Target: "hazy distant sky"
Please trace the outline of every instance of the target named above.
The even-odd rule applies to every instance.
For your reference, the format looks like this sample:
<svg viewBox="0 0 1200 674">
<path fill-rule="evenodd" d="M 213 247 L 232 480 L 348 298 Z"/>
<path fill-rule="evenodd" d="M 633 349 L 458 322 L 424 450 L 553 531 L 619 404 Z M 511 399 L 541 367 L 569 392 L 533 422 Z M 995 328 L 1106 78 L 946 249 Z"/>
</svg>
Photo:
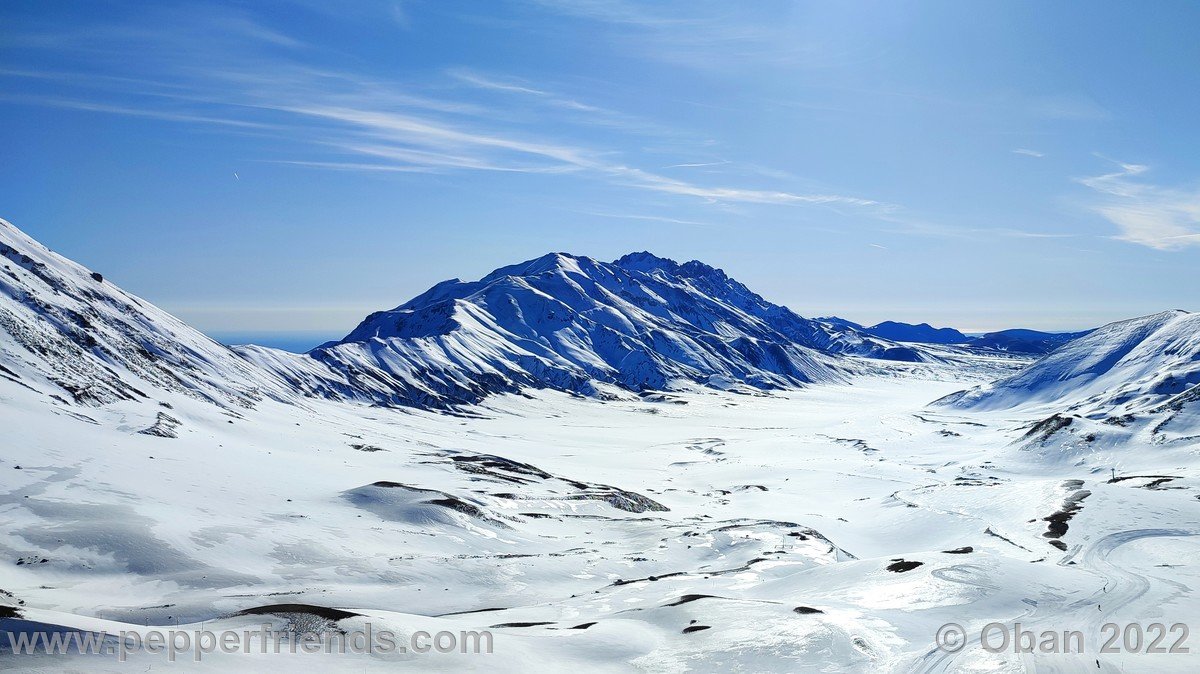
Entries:
<svg viewBox="0 0 1200 674">
<path fill-rule="evenodd" d="M 394 307 L 443 278 L 467 278 L 556 249 L 610 260 L 635 249 L 719 266 L 761 294 L 808 316 L 835 314 L 866 323 L 895 318 L 977 330 L 1007 327 L 1076 328 L 1170 308 L 1200 310 L 1200 4 L 1188 2 L 633 2 L 602 0 L 333 2 L 310 0 L 207 3 L 5 0 L 0 15 L 0 216 L 121 285 L 209 331 L 307 330 L 343 335 L 369 311 Z"/>
</svg>

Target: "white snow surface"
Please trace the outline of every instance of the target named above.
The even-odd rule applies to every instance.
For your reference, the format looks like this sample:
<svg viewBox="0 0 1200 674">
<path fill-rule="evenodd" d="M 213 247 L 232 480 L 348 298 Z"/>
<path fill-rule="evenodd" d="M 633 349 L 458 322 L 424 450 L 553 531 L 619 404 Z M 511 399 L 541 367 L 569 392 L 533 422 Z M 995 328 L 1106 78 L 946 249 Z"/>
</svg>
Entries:
<svg viewBox="0 0 1200 674">
<path fill-rule="evenodd" d="M 157 389 L 176 392 L 234 409 L 245 408 L 268 396 L 290 400 L 298 395 L 238 355 L 150 303 L 125 292 L 93 272 L 48 250 L 5 221 L 0 219 L 0 379 L 87 405 L 101 405 L 121 401 L 146 400 Z"/>
<path fill-rule="evenodd" d="M 1061 423 L 1070 419 L 1077 435 L 1082 430 L 1083 437 L 1145 430 L 1146 441 L 1194 443 L 1200 433 L 1200 314 L 1175 310 L 1109 324 L 1064 345 L 1028 367 L 1009 376 L 938 400 L 938 406 L 962 410 L 1022 410 L 1042 414 L 1053 414 Z"/>
<path fill-rule="evenodd" d="M 266 620 L 282 628 L 305 616 L 270 606 L 308 605 L 354 612 L 328 629 L 492 630 L 493 654 L 293 655 L 208 654 L 201 663 L 136 652 L 126 664 L 105 657 L 12 655 L 0 643 L 0 667 L 25 671 L 224 670 L 564 671 L 1197 671 L 1195 654 L 1098 654 L 1103 623 L 1200 623 L 1198 439 L 1145 425 L 1191 403 L 1167 392 L 1161 367 L 1191 378 L 1187 314 L 1160 315 L 1111 333 L 1135 344 L 1115 360 L 1128 378 L 1095 383 L 1103 342 L 1033 364 L 1083 380 L 1026 403 L 964 407 L 927 404 L 968 386 L 1002 378 L 990 389 L 1021 395 L 1006 384 L 1020 359 L 931 348 L 916 362 L 888 362 L 797 346 L 790 362 L 805 365 L 805 386 L 765 390 L 746 384 L 743 362 L 702 335 L 725 334 L 762 343 L 778 327 L 736 302 L 670 301 L 696 310 L 684 322 L 705 329 L 664 339 L 676 351 L 639 371 L 681 377 L 675 390 L 643 390 L 616 375 L 594 341 L 599 334 L 647 337 L 622 325 L 632 316 L 658 326 L 660 308 L 596 287 L 566 313 L 558 305 L 589 261 L 555 255 L 466 288 L 443 284 L 427 300 L 367 319 L 370 338 L 326 348 L 334 355 L 318 359 L 254 347 L 234 352 L 0 224 L 0 328 L 0 630 L 255 629 Z M 472 375 L 515 357 L 516 323 L 496 317 L 511 297 L 524 317 L 540 310 L 533 353 L 553 370 L 590 372 L 591 395 L 523 385 L 444 411 L 387 406 L 382 392 L 443 391 L 477 382 Z M 989 654 L 973 639 L 957 654 L 935 648 L 936 628 L 953 621 L 973 635 L 993 620 L 1037 630 L 1081 630 L 1088 640 L 1085 655 Z M 633 256 L 615 265 L 639 280 L 631 294 L 686 292 L 656 258 Z M 1045 433 L 1046 410 L 1119 415 L 1137 400 L 1134 422 L 1111 423 L 1086 417 Z M 411 368 L 408 348 L 449 360 L 436 377 L 462 377 L 444 390 Z M 694 266 L 685 285 L 716 298 L 722 277 Z M 685 367 L 691 357 L 720 365 L 702 382 Z M 1070 397 L 1074 386 L 1115 393 L 1114 398 Z M 571 316 L 554 340 L 546 322 Z M 591 304 L 600 295 L 618 311 Z"/>
</svg>

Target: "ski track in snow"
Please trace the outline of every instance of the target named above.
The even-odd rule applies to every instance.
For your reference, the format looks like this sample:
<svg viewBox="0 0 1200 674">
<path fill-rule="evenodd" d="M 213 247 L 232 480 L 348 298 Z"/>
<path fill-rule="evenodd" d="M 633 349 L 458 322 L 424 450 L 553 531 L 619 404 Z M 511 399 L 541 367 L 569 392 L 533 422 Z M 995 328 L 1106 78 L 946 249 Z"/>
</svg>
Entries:
<svg viewBox="0 0 1200 674">
<path fill-rule="evenodd" d="M 1076 601 L 1048 615 L 1040 603 L 1024 614 L 1009 620 L 1039 635 L 1044 629 L 1061 633 L 1064 629 L 1077 629 L 1083 633 L 1091 652 L 1098 652 L 1100 644 L 1095 637 L 1101 634 L 1102 625 L 1112 620 L 1109 615 L 1129 607 L 1148 593 L 1153 582 L 1146 576 L 1113 564 L 1108 557 L 1118 548 L 1135 541 L 1164 537 L 1185 537 L 1200 536 L 1200 532 L 1176 529 L 1135 529 L 1108 534 L 1090 545 L 1078 557 L 1079 568 L 1095 572 L 1103 578 L 1103 587 L 1085 599 Z M 1029 671 L 1070 672 L 1118 672 L 1126 670 L 1112 661 L 1102 658 L 1038 656 L 1022 654 L 1020 658 L 1022 667 Z M 964 671 L 971 664 L 963 662 L 973 656 L 972 651 L 982 650 L 979 629 L 969 631 L 966 645 L 961 651 L 950 653 L 934 648 L 923 657 L 917 670 L 924 673 Z M 980 568 L 959 566 L 933 572 L 943 579 L 989 589 L 996 588 L 974 575 Z M 949 574 L 950 570 L 969 570 L 968 578 L 956 578 Z M 1126 666 L 1148 666 L 1133 659 Z M 1143 608 L 1130 614 L 1143 614 L 1147 611 Z M 1191 589 L 1184 586 L 1183 591 L 1190 594 Z M 1077 616 L 1067 618 L 1072 610 Z M 1165 664 L 1155 660 L 1156 667 Z M 1194 666 L 1194 661 L 1189 661 L 1186 666 Z M 1071 560 L 1068 556 L 1060 564 Z"/>
</svg>

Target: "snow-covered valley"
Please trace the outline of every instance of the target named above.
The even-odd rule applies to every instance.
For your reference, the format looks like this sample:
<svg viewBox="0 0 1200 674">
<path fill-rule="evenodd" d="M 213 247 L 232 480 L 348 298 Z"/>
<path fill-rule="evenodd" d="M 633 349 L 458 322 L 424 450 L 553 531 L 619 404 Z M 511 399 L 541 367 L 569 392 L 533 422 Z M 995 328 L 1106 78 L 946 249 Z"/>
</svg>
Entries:
<svg viewBox="0 0 1200 674">
<path fill-rule="evenodd" d="M 396 629 L 494 629 L 493 655 L 408 655 L 406 663 L 422 669 L 523 671 L 540 668 L 707 670 L 740 664 L 754 670 L 963 671 L 964 666 L 1091 665 L 1094 658 L 996 655 L 969 648 L 952 657 L 932 645 L 936 627 L 952 621 L 974 629 L 994 620 L 1098 633 L 1099 624 L 1112 621 L 1187 622 L 1196 620 L 1194 557 L 1200 550 L 1194 447 L 1035 452 L 1019 442 L 1028 419 L 929 412 L 923 404 L 962 384 L 913 373 L 762 397 L 703 391 L 662 399 L 600 402 L 553 393 L 495 398 L 464 418 L 323 403 L 304 410 L 272 402 L 236 418 L 185 401 L 172 412 L 183 422 L 177 439 L 135 433 L 156 421 L 148 411 L 119 406 L 74 417 L 18 393 L 5 399 L 4 589 L 20 601 L 23 620 L 117 633 L 121 626 L 213 624 L 253 627 L 260 619 L 234 613 L 258 606 L 295 603 L 342 608 Z M 209 656 L 213 664 L 282 670 L 297 666 L 288 656 Z M 1090 492 L 1060 538 L 1048 538 L 1051 517 L 1080 490 Z M 325 658 L 321 667 L 393 666 L 389 658 L 301 655 Z M 1147 656 L 1159 670 L 1194 671 L 1194 655 Z M 424 503 L 442 495 L 471 504 L 471 512 Z M 1117 671 L 1135 656 L 1100 658 L 1105 671 Z M 888 571 L 899 560 L 921 563 L 910 571 Z M 88 665 L 118 670 L 118 664 L 94 658 Z M 54 655 L 36 663 L 57 668 Z"/>
<path fill-rule="evenodd" d="M 494 653 L 335 655 L 211 654 L 171 665 L 255 670 L 408 668 L 426 671 L 989 671 L 1196 671 L 1197 654 L 1099 654 L 1104 623 L 1200 624 L 1195 591 L 1200 584 L 1200 479 L 1191 314 L 1171 314 L 1105 327 L 1041 360 L 998 351 L 892 344 L 818 326 L 745 293 L 739 284 L 698 290 L 721 274 L 655 276 L 637 268 L 658 258 L 587 272 L 686 297 L 633 306 L 591 287 L 572 304 L 545 288 L 577 280 L 578 258 L 499 279 L 545 306 L 572 308 L 549 332 L 518 336 L 499 310 L 509 299 L 492 283 L 455 285 L 456 297 L 438 305 L 463 321 L 328 347 L 326 358 L 309 358 L 255 347 L 227 350 L 164 313 L 9 230 L 0 337 L 0 618 L 5 630 L 251 629 L 267 621 L 286 627 L 305 615 L 327 629 L 491 630 Z M 989 622 L 1086 635 L 1084 654 L 990 653 L 973 640 Z M 134 652 L 126 663 L 98 656 L 0 654 L 0 663 L 27 670 L 157 668 L 165 656 Z M 948 622 L 963 626 L 968 644 L 956 653 L 938 649 L 934 635 Z M 479 400 L 421 407 L 385 403 L 474 391 Z M 657 337 L 625 325 L 630 315 L 657 329 L 685 323 L 687 329 Z M 413 315 L 402 307 L 363 323 L 393 328 Z M 633 371 L 603 360 L 613 353 L 641 354 Z M 670 378 L 668 386 L 639 386 L 630 373 Z M 474 344 L 488 348 L 488 357 L 457 367 Z M 413 366 L 436 349 L 436 367 Z M 610 333 L 618 349 L 595 346 Z"/>
</svg>

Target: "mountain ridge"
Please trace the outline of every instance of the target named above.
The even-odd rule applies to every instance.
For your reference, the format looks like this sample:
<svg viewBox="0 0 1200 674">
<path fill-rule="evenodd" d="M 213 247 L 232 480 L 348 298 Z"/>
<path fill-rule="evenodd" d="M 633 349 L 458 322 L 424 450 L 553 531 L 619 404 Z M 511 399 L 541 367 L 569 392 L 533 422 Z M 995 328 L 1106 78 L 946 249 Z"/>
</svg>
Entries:
<svg viewBox="0 0 1200 674">
<path fill-rule="evenodd" d="M 911 324 L 894 321 L 885 321 L 875 325 L 865 328 L 865 331 L 876 336 L 895 341 L 907 342 L 943 344 L 960 344 L 970 342 L 970 338 L 952 327 L 936 328 L 927 323 Z"/>
<path fill-rule="evenodd" d="M 477 281 L 446 280 L 391 310 L 372 313 L 345 337 L 300 355 L 252 345 L 225 347 L 155 306 L 124 291 L 99 275 L 49 250 L 6 221 L 0 220 L 0 243 L 5 268 L 0 283 L 0 325 L 12 346 L 0 354 L 0 376 L 52 395 L 62 394 L 86 405 L 156 398 L 155 389 L 198 397 L 232 409 L 252 406 L 265 398 L 294 402 L 303 397 L 323 397 L 374 404 L 443 408 L 475 403 L 494 393 L 518 393 L 524 388 L 549 388 L 592 396 L 685 386 L 761 390 L 795 387 L 815 382 L 843 382 L 865 366 L 843 355 L 935 362 L 939 356 L 811 320 L 767 301 L 717 268 L 695 261 L 680 263 L 645 252 L 627 254 L 613 263 L 558 252 L 499 268 Z"/>
<path fill-rule="evenodd" d="M 885 321 L 872 326 L 865 326 L 850 320 L 833 316 L 813 319 L 904 344 L 930 344 L 959 345 L 971 348 L 1034 355 L 1043 355 L 1074 339 L 1088 334 L 1091 330 L 1072 332 L 1046 332 L 1019 328 L 1002 330 L 972 336 L 952 328 L 936 328 L 927 323 L 914 324 L 895 321 Z"/>
<path fill-rule="evenodd" d="M 117 287 L 101 275 L 55 253 L 0 218 L 0 330 L 8 337 L 0 347 L 0 371 L 6 379 L 53 396 L 67 395 L 77 403 L 96 404 L 149 399 L 153 389 L 185 394 L 233 409 L 251 406 L 265 397 L 289 400 L 295 396 L 277 381 L 268 378 L 234 352 L 157 307 Z"/>
<path fill-rule="evenodd" d="M 476 281 L 445 280 L 392 309 L 371 313 L 344 337 L 299 354 L 253 345 L 225 347 L 152 304 L 125 292 L 100 275 L 50 251 L 7 222 L 0 220 L 0 239 L 5 267 L 0 283 L 0 326 L 17 348 L 0 352 L 0 376 L 48 392 L 58 389 L 85 405 L 153 398 L 155 388 L 205 399 L 227 408 L 250 407 L 264 399 L 295 402 L 304 397 L 336 399 L 370 404 L 444 409 L 476 403 L 490 395 L 543 387 L 597 398 L 694 386 L 751 392 L 848 381 L 857 374 L 882 370 L 881 361 L 945 364 L 967 352 L 899 343 L 873 336 L 842 321 L 805 318 L 786 307 L 769 302 L 720 269 L 696 260 L 681 263 L 641 250 L 609 262 L 558 252 L 498 268 Z"/>
<path fill-rule="evenodd" d="M 1064 345 L 1020 371 L 995 381 L 952 394 L 934 402 L 933 406 L 967 411 L 1018 410 L 1053 415 L 1042 422 L 1051 432 L 1043 434 L 1042 440 L 1070 426 L 1087 443 L 1100 436 L 1135 427 L 1146 427 L 1153 442 L 1185 438 L 1200 430 L 1200 313 L 1172 310 L 1107 324 Z"/>
<path fill-rule="evenodd" d="M 613 384 L 632 391 L 668 387 L 680 381 L 723 388 L 740 383 L 767 389 L 844 379 L 844 371 L 821 347 L 836 340 L 836 335 L 826 335 L 824 342 L 806 338 L 822 329 L 780 306 L 770 304 L 719 269 L 694 260 L 683 264 L 641 251 L 608 263 L 585 256 L 553 253 L 495 270 L 477 281 L 447 280 L 391 310 L 373 313 L 338 343 L 323 345 L 308 354 L 336 369 L 348 370 L 352 363 L 412 360 L 418 350 L 427 356 L 425 362 L 449 363 L 508 391 L 526 384 L 545 384 L 591 394 L 595 383 Z M 882 353 L 894 345 L 865 341 L 843 348 Z M 453 374 L 439 371 L 436 378 L 453 386 Z M 483 358 L 465 358 L 465 351 Z"/>
</svg>

